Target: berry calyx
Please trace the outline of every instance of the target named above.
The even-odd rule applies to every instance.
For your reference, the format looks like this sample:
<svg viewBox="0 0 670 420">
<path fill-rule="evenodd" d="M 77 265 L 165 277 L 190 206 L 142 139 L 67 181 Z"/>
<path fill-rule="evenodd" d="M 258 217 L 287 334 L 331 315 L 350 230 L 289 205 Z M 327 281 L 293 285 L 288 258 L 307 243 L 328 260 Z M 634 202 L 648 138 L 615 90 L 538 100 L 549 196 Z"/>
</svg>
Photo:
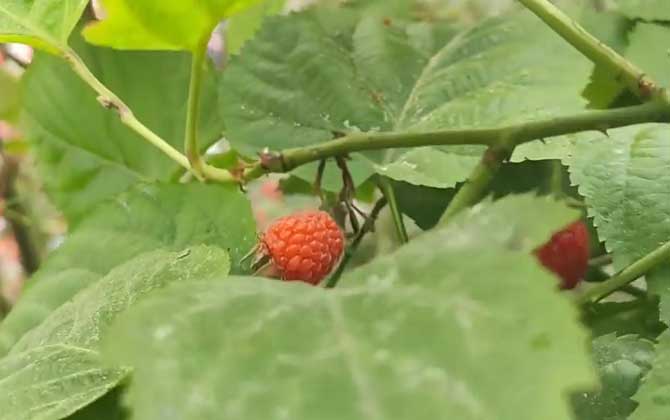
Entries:
<svg viewBox="0 0 670 420">
<path fill-rule="evenodd" d="M 330 215 L 323 211 L 305 211 L 281 218 L 271 224 L 261 238 L 260 251 L 263 255 L 268 257 L 271 268 L 278 276 L 287 281 L 301 281 L 316 285 L 328 275 L 338 262 L 344 250 L 344 236 L 342 231 Z"/>
<path fill-rule="evenodd" d="M 561 278 L 561 289 L 572 289 L 582 280 L 586 273 L 588 267 L 589 251 L 589 236 L 587 226 L 581 221 L 577 221 L 569 225 L 562 230 L 554 234 L 549 241 L 534 251 L 534 253 L 542 264 Z"/>
</svg>

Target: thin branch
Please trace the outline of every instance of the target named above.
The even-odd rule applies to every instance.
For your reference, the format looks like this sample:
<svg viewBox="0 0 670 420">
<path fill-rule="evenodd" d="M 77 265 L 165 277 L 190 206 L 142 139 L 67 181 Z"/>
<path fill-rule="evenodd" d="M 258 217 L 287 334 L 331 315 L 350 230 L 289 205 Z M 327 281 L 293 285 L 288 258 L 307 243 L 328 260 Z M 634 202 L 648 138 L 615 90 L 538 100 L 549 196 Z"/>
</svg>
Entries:
<svg viewBox="0 0 670 420">
<path fill-rule="evenodd" d="M 502 165 L 502 163 L 510 157 L 514 148 L 513 146 L 508 148 L 502 148 L 490 147 L 483 155 L 477 166 L 475 167 L 465 183 L 458 191 L 449 204 L 440 220 L 440 225 L 447 225 L 457 213 L 475 204 L 483 198 L 488 187 Z"/>
<path fill-rule="evenodd" d="M 639 68 L 612 49 L 593 36 L 580 25 L 547 0 L 519 0 L 522 4 L 540 18 L 559 35 L 595 64 L 607 69 L 616 79 L 622 81 L 635 95 L 644 100 L 664 95 L 664 91 Z"/>
<path fill-rule="evenodd" d="M 624 286 L 625 286 L 644 275 L 652 269 L 664 262 L 670 261 L 670 242 L 667 242 L 653 251 L 628 266 L 607 280 L 589 289 L 577 299 L 578 303 L 583 304 L 591 302 L 598 302 Z"/>
<path fill-rule="evenodd" d="M 399 208 L 393 187 L 388 179 L 383 177 L 378 177 L 378 186 L 389 205 L 397 236 L 401 244 L 405 244 L 409 242 L 409 238 L 407 233 L 402 214 L 399 209 Z"/>
<path fill-rule="evenodd" d="M 420 133 L 355 133 L 332 140 L 300 148 L 288 149 L 279 153 L 264 152 L 259 161 L 249 167 L 245 173 L 244 180 L 249 181 L 268 173 L 279 173 L 288 172 L 307 163 L 360 151 L 410 147 L 456 145 L 484 145 L 510 148 L 517 145 L 539 139 L 585 131 L 596 131 L 605 132 L 609 129 L 648 122 L 670 122 L 670 105 L 658 102 L 650 102 L 641 105 L 607 110 L 586 111 L 573 115 L 492 128 L 454 129 Z"/>
<path fill-rule="evenodd" d="M 334 288 L 337 284 L 346 267 L 357 250 L 362 240 L 366 234 L 374 230 L 375 223 L 381 211 L 387 204 L 386 198 L 383 197 L 378 200 L 361 228 L 350 245 L 347 248 L 343 257 L 335 272 L 330 276 L 325 287 L 328 288 Z"/>
<path fill-rule="evenodd" d="M 62 52 L 64 58 L 70 65 L 76 74 L 94 90 L 99 95 L 98 100 L 105 108 L 116 111 L 122 123 L 134 131 L 160 150 L 178 164 L 186 169 L 191 170 L 190 164 L 186 156 L 185 156 L 163 139 L 147 127 L 136 118 L 130 108 L 115 94 L 102 83 L 90 70 L 79 56 L 72 50 L 67 50 Z"/>
</svg>

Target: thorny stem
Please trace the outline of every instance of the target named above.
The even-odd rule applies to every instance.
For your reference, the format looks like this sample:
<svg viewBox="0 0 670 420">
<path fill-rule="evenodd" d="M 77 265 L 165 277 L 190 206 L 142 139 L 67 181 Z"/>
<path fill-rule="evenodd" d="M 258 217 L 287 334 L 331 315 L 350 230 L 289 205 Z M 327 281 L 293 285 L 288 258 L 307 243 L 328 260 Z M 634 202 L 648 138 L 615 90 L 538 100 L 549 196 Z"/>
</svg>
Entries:
<svg viewBox="0 0 670 420">
<path fill-rule="evenodd" d="M 597 302 L 603 299 L 619 289 L 627 285 L 645 274 L 655 267 L 664 262 L 670 262 L 670 242 L 667 242 L 653 251 L 634 262 L 607 280 L 589 289 L 577 299 L 577 303 L 584 304 L 591 302 Z"/>
<path fill-rule="evenodd" d="M 393 187 L 388 179 L 384 177 L 378 177 L 378 186 L 389 205 L 397 236 L 401 244 L 405 244 L 409 242 L 409 238 L 407 233 L 402 214 L 399 209 L 399 208 Z"/>
<path fill-rule="evenodd" d="M 641 99 L 646 100 L 656 97 L 662 97 L 666 94 L 660 87 L 639 68 L 612 49 L 593 36 L 580 25 L 555 6 L 548 0 L 519 0 L 522 4 L 540 18 L 559 35 L 592 62 L 606 69 L 618 80 L 624 83 L 631 92 Z"/>
<path fill-rule="evenodd" d="M 385 197 L 381 197 L 375 204 L 370 214 L 350 245 L 346 249 L 341 261 L 336 270 L 329 278 L 325 288 L 334 288 L 337 284 L 346 267 L 358 248 L 362 240 L 367 233 L 373 231 L 375 223 L 382 209 L 387 205 L 387 201 Z"/>
<path fill-rule="evenodd" d="M 585 111 L 575 115 L 490 128 L 462 129 L 452 129 L 420 133 L 355 133 L 332 140 L 300 148 L 288 149 L 278 153 L 266 153 L 246 170 L 243 180 L 250 181 L 268 173 L 279 173 L 288 172 L 307 163 L 360 151 L 412 147 L 452 145 L 483 145 L 491 147 L 508 148 L 539 139 L 585 131 L 596 131 L 605 132 L 609 129 L 648 122 L 670 122 L 670 106 L 661 102 L 653 101 L 645 104 L 608 110 Z"/>
<path fill-rule="evenodd" d="M 188 159 L 170 144 L 148 128 L 136 118 L 128 106 L 115 94 L 99 81 L 82 60 L 73 50 L 68 49 L 62 52 L 64 59 L 68 62 L 75 73 L 85 82 L 99 95 L 98 101 L 106 108 L 116 111 L 121 122 L 145 139 L 160 150 L 179 165 L 189 170 L 191 169 Z"/>
</svg>

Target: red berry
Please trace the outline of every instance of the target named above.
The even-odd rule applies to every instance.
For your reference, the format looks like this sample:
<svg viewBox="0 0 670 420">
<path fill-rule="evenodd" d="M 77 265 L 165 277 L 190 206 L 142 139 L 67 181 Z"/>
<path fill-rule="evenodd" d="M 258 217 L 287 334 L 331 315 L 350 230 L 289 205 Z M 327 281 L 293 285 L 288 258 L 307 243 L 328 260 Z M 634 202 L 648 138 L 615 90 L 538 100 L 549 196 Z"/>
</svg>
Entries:
<svg viewBox="0 0 670 420">
<path fill-rule="evenodd" d="M 589 251 L 589 236 L 587 227 L 582 221 L 578 221 L 571 224 L 562 230 L 554 234 L 550 240 L 539 248 L 535 250 L 535 254 L 543 265 L 556 274 L 562 279 L 561 288 L 566 289 L 573 289 L 585 275 L 588 267 Z"/>
<path fill-rule="evenodd" d="M 289 281 L 297 280 L 316 285 L 327 276 L 340 259 L 344 249 L 344 237 L 343 232 L 328 213 L 321 211 L 307 211 L 288 216 L 277 220 L 266 230 L 261 239 L 261 251 L 270 258 L 271 267 L 283 279 Z"/>
</svg>

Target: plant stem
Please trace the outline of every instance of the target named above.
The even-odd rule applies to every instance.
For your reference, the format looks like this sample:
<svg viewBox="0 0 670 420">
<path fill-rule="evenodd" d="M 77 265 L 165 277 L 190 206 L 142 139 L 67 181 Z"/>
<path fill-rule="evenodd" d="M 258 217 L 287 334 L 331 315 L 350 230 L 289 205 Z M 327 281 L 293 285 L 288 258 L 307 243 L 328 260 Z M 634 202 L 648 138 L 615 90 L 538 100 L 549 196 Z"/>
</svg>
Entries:
<svg viewBox="0 0 670 420">
<path fill-rule="evenodd" d="M 607 69 L 616 79 L 622 81 L 628 88 L 632 92 L 641 99 L 646 99 L 664 94 L 662 89 L 639 68 L 612 49 L 597 39 L 548 0 L 519 0 L 522 4 L 540 18 L 559 35 L 595 64 Z"/>
<path fill-rule="evenodd" d="M 367 233 L 373 231 L 375 223 L 382 209 L 387 205 L 387 201 L 385 197 L 383 197 L 376 202 L 370 214 L 363 225 L 351 244 L 347 248 L 343 257 L 335 272 L 330 276 L 325 287 L 328 288 L 332 288 L 336 286 L 341 276 L 349 262 L 357 250 L 362 240 Z"/>
<path fill-rule="evenodd" d="M 187 108 L 185 142 L 184 149 L 194 173 L 204 177 L 203 167 L 204 163 L 201 156 L 198 141 L 198 126 L 200 111 L 200 107 L 204 66 L 207 55 L 207 44 L 203 43 L 199 47 L 194 50 L 192 56 L 189 90 Z"/>
<path fill-rule="evenodd" d="M 390 208 L 397 236 L 401 244 L 405 244 L 409 242 L 409 238 L 407 233 L 402 214 L 399 209 L 396 197 L 395 196 L 395 192 L 389 180 L 384 177 L 378 177 L 378 186 L 382 192 L 388 203 Z"/>
<path fill-rule="evenodd" d="M 598 302 L 612 293 L 642 276 L 658 265 L 664 262 L 670 262 L 670 242 L 667 242 L 614 275 L 609 279 L 589 289 L 577 299 L 578 303 L 583 304 L 590 302 Z"/>
<path fill-rule="evenodd" d="M 66 50 L 62 52 L 64 58 L 70 65 L 75 73 L 95 91 L 98 95 L 98 101 L 106 108 L 116 111 L 121 122 L 159 149 L 171 159 L 184 168 L 191 170 L 191 167 L 187 158 L 170 144 L 148 128 L 136 118 L 130 109 L 121 99 L 98 80 L 74 50 Z"/>
<path fill-rule="evenodd" d="M 505 148 L 501 148 L 489 147 L 478 164 L 473 170 L 467 181 L 459 190 L 453 198 L 441 218 L 439 223 L 442 225 L 448 224 L 457 213 L 477 203 L 485 194 L 488 187 L 505 160 L 509 158 L 513 151 L 513 147 Z"/>
<path fill-rule="evenodd" d="M 653 101 L 645 104 L 607 110 L 586 111 L 573 115 L 492 128 L 452 129 L 420 133 L 356 133 L 321 143 L 300 148 L 288 149 L 283 152 L 265 155 L 245 172 L 244 181 L 250 181 L 268 173 L 276 172 L 280 173 L 287 172 L 307 163 L 359 151 L 410 147 L 456 145 L 480 145 L 510 147 L 538 139 L 591 130 L 603 132 L 612 128 L 651 122 L 670 122 L 670 106 L 661 102 Z"/>
</svg>

